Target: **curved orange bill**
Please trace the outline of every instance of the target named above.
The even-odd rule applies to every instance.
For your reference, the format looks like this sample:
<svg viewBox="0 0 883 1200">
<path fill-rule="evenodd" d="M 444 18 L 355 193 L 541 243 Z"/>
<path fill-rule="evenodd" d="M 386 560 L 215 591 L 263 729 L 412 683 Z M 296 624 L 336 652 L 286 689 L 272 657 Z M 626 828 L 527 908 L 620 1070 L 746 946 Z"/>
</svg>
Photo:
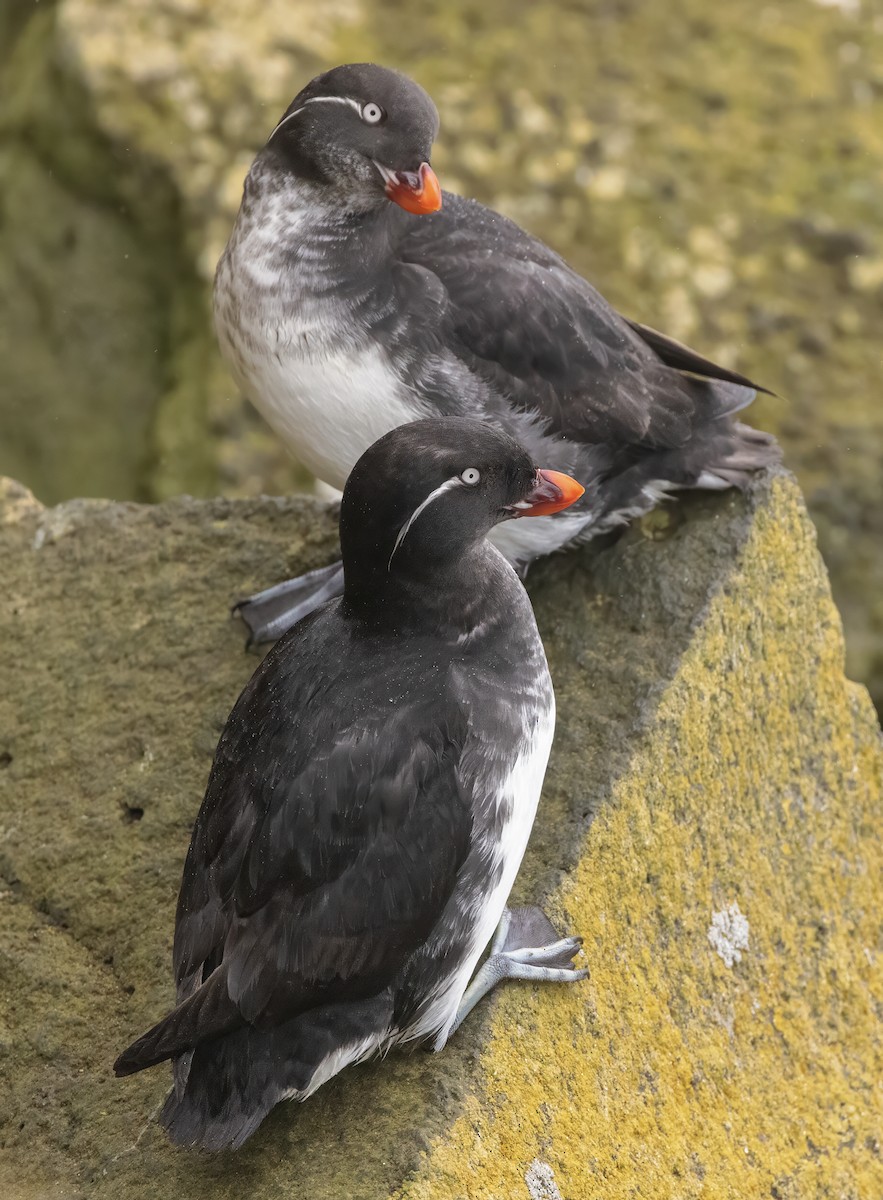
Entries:
<svg viewBox="0 0 883 1200">
<path fill-rule="evenodd" d="M 423 162 L 417 173 L 404 171 L 394 172 L 387 169 L 382 172 L 386 180 L 385 191 L 388 198 L 407 211 L 416 214 L 428 214 L 438 211 L 442 205 L 442 194 L 438 179 L 427 162 Z"/>
<path fill-rule="evenodd" d="M 584 494 L 584 487 L 568 475 L 554 471 L 539 469 L 537 473 L 535 486 L 524 499 L 511 506 L 510 511 L 514 517 L 530 517 L 553 514 L 569 507 Z"/>
</svg>

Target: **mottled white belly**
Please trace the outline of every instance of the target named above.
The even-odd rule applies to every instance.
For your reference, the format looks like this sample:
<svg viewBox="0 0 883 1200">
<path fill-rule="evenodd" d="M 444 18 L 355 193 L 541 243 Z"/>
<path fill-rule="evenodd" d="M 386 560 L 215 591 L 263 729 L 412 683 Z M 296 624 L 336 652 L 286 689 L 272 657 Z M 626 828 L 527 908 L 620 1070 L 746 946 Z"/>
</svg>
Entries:
<svg viewBox="0 0 883 1200">
<path fill-rule="evenodd" d="M 353 319 L 331 290 L 319 294 L 309 284 L 322 274 L 307 254 L 293 268 L 279 253 L 279 240 L 296 247 L 301 231 L 310 225 L 309 213 L 287 207 L 275 196 L 265 202 L 261 221 L 236 230 L 218 268 L 214 297 L 214 316 L 219 345 L 236 382 L 290 450 L 318 479 L 340 490 L 359 456 L 385 432 L 424 415 L 417 399 L 399 377 L 383 347 L 371 342 L 366 331 L 353 326 Z"/>
<path fill-rule="evenodd" d="M 394 373 L 383 349 L 372 347 L 318 353 L 314 355 L 295 353 L 290 347 L 299 339 L 290 337 L 286 348 L 254 358 L 234 353 L 226 355 L 241 388 L 294 455 L 320 480 L 341 490 L 353 466 L 364 451 L 383 434 L 422 415 L 419 405 Z"/>
</svg>

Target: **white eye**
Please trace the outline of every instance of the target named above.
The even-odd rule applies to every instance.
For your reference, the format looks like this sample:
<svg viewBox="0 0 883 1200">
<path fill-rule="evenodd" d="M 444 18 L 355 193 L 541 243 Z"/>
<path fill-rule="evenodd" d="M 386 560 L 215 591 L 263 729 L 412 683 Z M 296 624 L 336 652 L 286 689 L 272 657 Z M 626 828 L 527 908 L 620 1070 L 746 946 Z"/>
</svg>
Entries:
<svg viewBox="0 0 883 1200">
<path fill-rule="evenodd" d="M 479 470 L 475 468 L 466 468 L 460 475 L 460 479 L 465 483 L 471 486 L 477 485 L 480 481 L 481 476 Z"/>
<path fill-rule="evenodd" d="M 377 125 L 384 119 L 385 115 L 384 110 L 377 104 L 373 102 L 368 102 L 362 106 L 361 112 L 361 116 L 364 122 L 370 125 Z"/>
</svg>

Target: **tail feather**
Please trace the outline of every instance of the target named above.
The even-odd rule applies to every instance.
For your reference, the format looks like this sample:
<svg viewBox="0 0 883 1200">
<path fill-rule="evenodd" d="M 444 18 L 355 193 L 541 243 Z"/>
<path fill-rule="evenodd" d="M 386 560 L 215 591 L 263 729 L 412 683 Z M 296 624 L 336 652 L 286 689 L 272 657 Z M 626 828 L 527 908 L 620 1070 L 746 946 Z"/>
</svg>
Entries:
<svg viewBox="0 0 883 1200">
<path fill-rule="evenodd" d="M 778 464 L 782 457 L 781 449 L 773 436 L 740 422 L 733 422 L 729 427 L 727 439 L 714 442 L 704 457 L 703 469 L 692 486 L 700 488 L 716 486 L 706 481 L 704 477 L 710 475 L 724 481 L 729 486 L 734 486 L 744 490 L 754 473 Z"/>
<path fill-rule="evenodd" d="M 382 1044 L 392 1017 L 392 998 L 387 992 L 364 1001 L 315 1009 L 271 1029 L 246 1025 L 222 1037 L 200 1045 L 193 1051 L 184 1088 L 169 1092 L 159 1118 L 172 1141 L 182 1146 L 198 1146 L 210 1151 L 239 1148 L 255 1131 L 276 1104 L 287 1098 L 305 1099 L 323 1083 L 344 1068 L 373 1054 Z"/>
<path fill-rule="evenodd" d="M 209 1151 L 238 1148 L 251 1136 L 278 1101 L 286 1094 L 284 1067 L 297 1057 L 297 1047 L 284 1039 L 283 1028 L 264 1031 L 245 1026 L 222 1038 L 200 1046 L 191 1052 L 184 1088 L 175 1087 L 167 1097 L 160 1114 L 160 1122 L 174 1143 L 184 1146 L 199 1146 Z"/>
<path fill-rule="evenodd" d="M 754 473 L 775 465 L 781 458 L 780 448 L 772 436 L 725 416 L 701 428 L 685 446 L 652 454 L 613 477 L 606 484 L 604 510 L 588 530 L 589 536 L 597 536 L 648 512 L 673 491 L 685 489 L 719 490 L 734 487 L 744 491 Z"/>
<path fill-rule="evenodd" d="M 703 393 L 713 399 L 713 412 L 715 416 L 720 417 L 734 414 L 749 406 L 756 397 L 757 388 L 728 382 L 693 381 L 696 387 L 701 389 Z"/>
<path fill-rule="evenodd" d="M 274 1026 L 247 1025 L 229 997 L 223 966 L 177 1008 L 125 1050 L 113 1066 L 118 1077 L 128 1075 L 172 1058 L 174 1081 L 159 1118 L 174 1143 L 214 1150 L 241 1147 L 280 1100 L 290 1097 L 305 1098 L 346 1066 L 370 1056 L 388 1041 L 393 1018 L 392 994 L 390 989 L 363 1000 L 315 1008 Z"/>
<path fill-rule="evenodd" d="M 114 1064 L 114 1072 L 119 1077 L 132 1074 L 172 1058 L 177 1058 L 207 1039 L 213 1039 L 243 1023 L 238 1010 L 229 997 L 225 981 L 220 972 L 216 972 L 195 992 L 121 1053 Z"/>
<path fill-rule="evenodd" d="M 693 433 L 695 437 L 715 428 L 716 424 L 748 407 L 755 399 L 759 388 L 749 381 L 739 382 L 723 379 L 702 378 L 688 375 L 682 377 L 682 384 L 693 397 L 696 405 L 696 426 Z"/>
</svg>

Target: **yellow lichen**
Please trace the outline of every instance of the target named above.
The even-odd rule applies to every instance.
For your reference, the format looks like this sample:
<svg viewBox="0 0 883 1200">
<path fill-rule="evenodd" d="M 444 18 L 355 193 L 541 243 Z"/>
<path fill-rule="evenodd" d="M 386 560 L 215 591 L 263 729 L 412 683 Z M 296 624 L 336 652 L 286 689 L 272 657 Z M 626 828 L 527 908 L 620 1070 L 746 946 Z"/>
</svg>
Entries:
<svg viewBox="0 0 883 1200">
<path fill-rule="evenodd" d="M 473 1200 L 528 1196 L 527 1174 L 536 1158 L 550 1167 L 566 1200 L 594 1197 L 870 1197 L 883 1195 L 883 1057 L 877 1005 L 883 989 L 879 917 L 883 851 L 876 835 L 883 765 L 873 712 L 864 689 L 844 682 L 842 633 L 804 516 L 792 499 L 761 512 L 727 587 L 715 597 L 677 675 L 662 698 L 654 725 L 589 832 L 584 855 L 553 902 L 566 927 L 582 931 L 592 979 L 575 988 L 509 989 L 498 1000 L 491 1038 L 476 1074 L 483 1081 L 448 1134 L 433 1147 L 421 1172 L 397 1193 L 404 1200 Z M 747 918 L 751 937 L 739 963 L 727 968 L 707 939 L 713 915 L 735 901 Z M 761 580 L 767 582 L 761 609 L 751 598 Z M 780 481 L 773 492 L 781 501 L 792 485 Z"/>
</svg>

